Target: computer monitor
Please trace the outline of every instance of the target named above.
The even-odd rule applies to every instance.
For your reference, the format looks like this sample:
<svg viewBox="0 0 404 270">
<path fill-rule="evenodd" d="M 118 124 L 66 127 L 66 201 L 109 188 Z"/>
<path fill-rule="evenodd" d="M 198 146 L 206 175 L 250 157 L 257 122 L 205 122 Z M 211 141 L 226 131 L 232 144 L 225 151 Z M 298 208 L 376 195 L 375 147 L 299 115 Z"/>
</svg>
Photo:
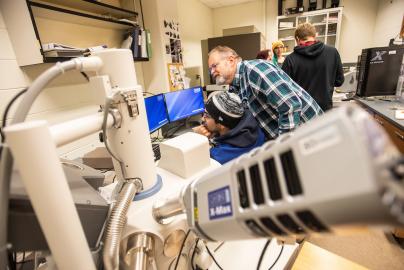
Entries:
<svg viewBox="0 0 404 270">
<path fill-rule="evenodd" d="M 169 121 L 172 122 L 189 117 L 190 116 L 202 113 L 204 112 L 204 105 L 202 87 L 196 87 L 188 89 L 172 92 L 166 93 L 164 94 L 166 103 Z"/>
<path fill-rule="evenodd" d="M 147 116 L 149 129 L 150 133 L 151 133 L 162 127 L 164 125 L 169 122 L 167 115 L 167 111 L 165 103 L 163 94 L 158 94 L 144 99 L 145 101 L 146 112 Z"/>
</svg>

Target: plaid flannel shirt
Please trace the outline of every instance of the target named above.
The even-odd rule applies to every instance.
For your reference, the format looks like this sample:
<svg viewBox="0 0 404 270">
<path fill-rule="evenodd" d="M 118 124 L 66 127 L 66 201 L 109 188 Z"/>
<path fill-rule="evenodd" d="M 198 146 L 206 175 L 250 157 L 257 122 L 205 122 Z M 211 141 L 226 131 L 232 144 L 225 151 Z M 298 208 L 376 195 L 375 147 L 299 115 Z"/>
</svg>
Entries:
<svg viewBox="0 0 404 270">
<path fill-rule="evenodd" d="M 322 113 L 321 109 L 314 99 L 282 70 L 271 63 L 263 60 L 246 60 L 238 63 L 236 74 L 231 86 L 231 90 L 237 93 L 242 100 L 244 105 L 249 108 L 265 132 L 268 138 L 273 139 L 277 137 L 281 134 L 295 129 L 298 125 L 311 119 Z"/>
</svg>

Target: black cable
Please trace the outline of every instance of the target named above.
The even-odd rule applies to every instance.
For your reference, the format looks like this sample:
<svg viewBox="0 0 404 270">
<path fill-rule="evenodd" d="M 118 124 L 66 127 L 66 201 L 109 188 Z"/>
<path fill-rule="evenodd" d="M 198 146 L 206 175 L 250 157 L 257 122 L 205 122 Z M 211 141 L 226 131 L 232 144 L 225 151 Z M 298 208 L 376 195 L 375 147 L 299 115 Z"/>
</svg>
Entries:
<svg viewBox="0 0 404 270">
<path fill-rule="evenodd" d="M 182 252 L 183 249 L 186 241 L 190 233 L 190 230 L 188 230 L 182 242 L 180 250 L 177 257 L 176 262 L 174 269 L 175 270 L 177 270 L 178 265 L 180 256 L 181 256 Z"/>
<path fill-rule="evenodd" d="M 284 248 L 284 244 L 282 241 L 282 244 L 280 252 L 278 255 L 278 256 L 271 266 L 267 269 L 270 270 L 275 266 L 275 265 L 278 261 L 280 257 L 282 254 Z"/>
<path fill-rule="evenodd" d="M 5 135 L 3 131 L 4 127 L 6 126 L 6 122 L 8 115 L 10 109 L 13 103 L 23 94 L 29 89 L 27 88 L 25 88 L 14 96 L 9 102 L 7 105 L 3 115 L 1 128 L 0 129 L 1 140 L 0 147 L 0 159 L 1 157 L 3 148 L 3 144 L 5 141 Z"/>
<path fill-rule="evenodd" d="M 89 80 L 89 76 L 84 72 L 80 72 L 85 78 L 88 82 Z"/>
<path fill-rule="evenodd" d="M 10 270 L 16 270 L 16 265 L 15 261 L 14 252 L 10 252 L 8 249 L 7 253 L 8 257 L 8 265 Z"/>
<path fill-rule="evenodd" d="M 267 249 L 271 241 L 269 240 L 267 240 L 263 248 L 260 256 L 258 261 L 256 269 L 259 270 L 264 256 Z"/>
<path fill-rule="evenodd" d="M 223 269 L 219 264 L 215 258 L 206 244 L 205 243 L 206 250 L 207 248 L 208 253 L 215 263 L 219 269 L 223 270 Z"/>
<path fill-rule="evenodd" d="M 142 1 L 141 0 L 139 1 L 140 3 L 140 7 L 142 19 L 143 28 L 145 29 L 144 19 L 142 7 Z"/>
<path fill-rule="evenodd" d="M 198 243 L 200 240 L 201 239 L 197 238 L 196 241 L 193 252 L 191 258 L 191 264 L 192 270 L 196 270 L 194 266 L 194 259 Z"/>
<path fill-rule="evenodd" d="M 3 131 L 4 127 L 6 126 L 6 122 L 8 115 L 10 109 L 12 105 L 20 96 L 26 92 L 28 88 L 26 88 L 24 89 L 18 93 L 11 99 L 7 105 L 3 115 L 2 122 L 2 124 L 0 132 L 2 138 L 1 139 L 2 144 L 5 140 L 5 137 Z"/>
</svg>

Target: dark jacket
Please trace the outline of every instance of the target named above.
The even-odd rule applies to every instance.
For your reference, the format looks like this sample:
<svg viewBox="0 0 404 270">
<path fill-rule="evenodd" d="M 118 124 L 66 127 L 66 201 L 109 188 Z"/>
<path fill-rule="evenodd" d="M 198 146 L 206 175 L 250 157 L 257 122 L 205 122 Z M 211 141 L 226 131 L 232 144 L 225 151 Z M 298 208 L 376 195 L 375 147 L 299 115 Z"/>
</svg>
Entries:
<svg viewBox="0 0 404 270">
<path fill-rule="evenodd" d="M 319 41 L 309 46 L 298 46 L 294 48 L 294 52 L 287 56 L 281 68 L 296 82 L 313 97 L 324 111 L 332 108 L 332 96 L 335 86 L 340 86 L 344 83 L 344 78 L 340 56 L 337 50 L 333 47 L 328 46 Z"/>
<path fill-rule="evenodd" d="M 246 110 L 242 118 L 235 128 L 231 129 L 228 133 L 222 136 L 214 137 L 213 142 L 214 146 L 210 150 L 210 156 L 217 161 L 222 164 L 223 164 L 243 154 L 248 152 L 253 149 L 262 145 L 265 141 L 265 137 L 263 132 L 259 126 L 258 123 L 250 112 Z"/>
</svg>

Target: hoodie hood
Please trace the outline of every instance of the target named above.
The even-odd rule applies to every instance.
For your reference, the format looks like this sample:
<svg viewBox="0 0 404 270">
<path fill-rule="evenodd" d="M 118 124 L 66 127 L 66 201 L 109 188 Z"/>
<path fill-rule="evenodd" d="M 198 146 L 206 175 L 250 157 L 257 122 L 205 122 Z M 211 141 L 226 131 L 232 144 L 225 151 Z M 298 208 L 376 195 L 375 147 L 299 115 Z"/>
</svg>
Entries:
<svg viewBox="0 0 404 270">
<path fill-rule="evenodd" d="M 317 42 L 309 46 L 297 46 L 294 48 L 294 52 L 298 54 L 303 55 L 309 57 L 315 57 L 322 53 L 324 49 L 325 46 L 323 42 L 317 41 Z"/>
<path fill-rule="evenodd" d="M 217 144 L 224 143 L 229 144 L 233 146 L 240 147 L 248 147 L 256 143 L 257 139 L 259 135 L 259 126 L 253 115 L 252 115 L 250 111 L 246 110 L 243 116 L 235 128 L 231 129 L 226 135 L 220 136 L 214 138 L 213 143 L 219 143 Z"/>
</svg>

